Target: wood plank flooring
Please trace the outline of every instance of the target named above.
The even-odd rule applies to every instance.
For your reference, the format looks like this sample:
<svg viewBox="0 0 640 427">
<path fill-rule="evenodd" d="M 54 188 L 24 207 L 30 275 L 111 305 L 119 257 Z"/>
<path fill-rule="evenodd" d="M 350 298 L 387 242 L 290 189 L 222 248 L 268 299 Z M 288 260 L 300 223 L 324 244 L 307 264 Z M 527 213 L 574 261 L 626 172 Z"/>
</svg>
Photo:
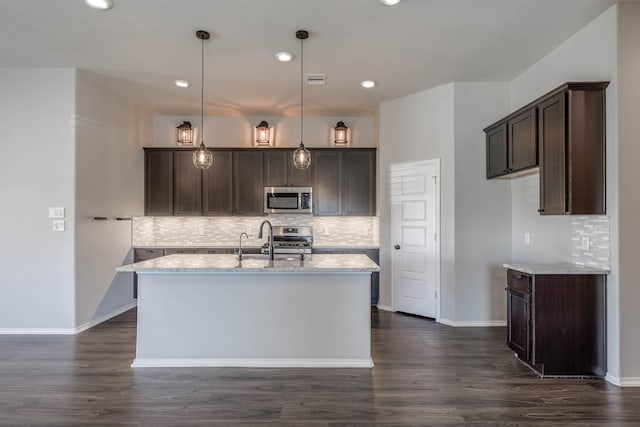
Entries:
<svg viewBox="0 0 640 427">
<path fill-rule="evenodd" d="M 506 345 L 504 328 L 451 328 L 426 319 L 374 310 L 372 314 L 372 346 L 375 369 L 323 369 L 129 368 L 135 354 L 136 315 L 135 309 L 76 336 L 0 336 L 0 425 L 118 425 L 325 426 L 584 426 L 640 426 L 640 389 L 620 389 L 601 380 L 576 380 L 540 379 L 517 361 Z"/>
</svg>

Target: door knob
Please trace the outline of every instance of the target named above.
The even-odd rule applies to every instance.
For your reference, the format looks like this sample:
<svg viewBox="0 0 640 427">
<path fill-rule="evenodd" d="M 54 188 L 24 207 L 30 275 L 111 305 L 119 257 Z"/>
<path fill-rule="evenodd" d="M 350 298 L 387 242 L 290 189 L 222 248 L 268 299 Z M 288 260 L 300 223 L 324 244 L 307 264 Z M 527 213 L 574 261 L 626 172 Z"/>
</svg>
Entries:
<svg viewBox="0 0 640 427">
<path fill-rule="evenodd" d="M 399 250 L 400 249 L 400 245 L 396 245 L 395 244 L 394 249 Z"/>
</svg>

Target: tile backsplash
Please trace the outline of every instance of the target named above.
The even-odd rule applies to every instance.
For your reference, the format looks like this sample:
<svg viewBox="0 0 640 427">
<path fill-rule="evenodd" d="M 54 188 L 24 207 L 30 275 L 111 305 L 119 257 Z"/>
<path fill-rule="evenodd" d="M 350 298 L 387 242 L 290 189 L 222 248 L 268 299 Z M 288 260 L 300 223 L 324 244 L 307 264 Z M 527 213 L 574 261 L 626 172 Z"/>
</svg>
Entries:
<svg viewBox="0 0 640 427">
<path fill-rule="evenodd" d="M 572 262 L 576 264 L 591 266 L 610 269 L 610 235 L 609 218 L 606 216 L 577 216 L 571 218 L 572 238 Z M 583 246 L 583 243 L 587 243 L 588 247 Z M 584 242 L 585 238 L 589 242 Z"/>
<path fill-rule="evenodd" d="M 226 246 L 237 247 L 240 234 L 245 231 L 250 239 L 242 241 L 245 246 L 261 246 L 265 239 L 257 239 L 258 228 L 266 217 L 151 217 L 132 217 L 132 246 L 137 247 Z M 268 218 L 273 225 L 312 226 L 314 231 L 314 246 L 379 247 L 379 222 L 377 217 L 314 217 L 310 215 L 288 215 L 270 215 Z"/>
</svg>

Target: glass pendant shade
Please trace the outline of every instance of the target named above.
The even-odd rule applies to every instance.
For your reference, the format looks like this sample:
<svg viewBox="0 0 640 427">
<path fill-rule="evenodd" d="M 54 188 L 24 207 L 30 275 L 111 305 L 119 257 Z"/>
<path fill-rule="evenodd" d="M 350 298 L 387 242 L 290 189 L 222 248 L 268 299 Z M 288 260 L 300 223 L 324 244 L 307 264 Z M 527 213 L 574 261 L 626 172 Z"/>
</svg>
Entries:
<svg viewBox="0 0 640 427">
<path fill-rule="evenodd" d="M 203 169 L 208 169 L 212 165 L 213 161 L 213 153 L 207 149 L 202 141 L 198 149 L 199 150 L 194 151 L 193 156 L 193 163 L 196 168 Z"/>
<path fill-rule="evenodd" d="M 259 125 L 256 128 L 256 144 L 260 146 L 266 146 L 270 145 L 270 129 L 268 123 L 265 121 L 261 121 Z"/>
<path fill-rule="evenodd" d="M 181 145 L 193 145 L 193 130 L 190 122 L 185 121 L 177 127 L 177 142 Z"/>
<path fill-rule="evenodd" d="M 346 145 L 348 142 L 348 135 L 347 137 L 348 127 L 341 121 L 339 121 L 334 129 L 334 134 L 335 138 L 334 140 L 335 144 L 340 145 Z"/>
<path fill-rule="evenodd" d="M 301 142 L 299 146 L 295 151 L 293 155 L 293 160 L 294 166 L 298 169 L 306 169 L 310 167 L 311 161 L 311 154 L 309 150 L 305 148 L 303 143 Z"/>
</svg>

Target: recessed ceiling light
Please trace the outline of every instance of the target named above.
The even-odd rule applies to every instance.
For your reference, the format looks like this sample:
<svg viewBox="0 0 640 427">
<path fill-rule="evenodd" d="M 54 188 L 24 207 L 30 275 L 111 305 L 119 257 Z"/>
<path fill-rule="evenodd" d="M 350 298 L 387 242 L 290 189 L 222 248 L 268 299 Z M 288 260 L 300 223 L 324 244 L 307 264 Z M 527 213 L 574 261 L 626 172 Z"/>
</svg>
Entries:
<svg viewBox="0 0 640 427">
<path fill-rule="evenodd" d="M 398 4 L 403 0 L 380 0 L 382 4 L 386 5 L 387 6 L 393 6 Z"/>
<path fill-rule="evenodd" d="M 188 81 L 184 80 L 175 80 L 175 84 L 176 86 L 181 88 L 185 88 L 189 87 L 190 83 Z"/>
<path fill-rule="evenodd" d="M 360 84 L 363 88 L 367 88 L 368 89 L 372 88 L 376 86 L 376 82 L 372 80 L 365 80 L 360 83 Z"/>
<path fill-rule="evenodd" d="M 85 3 L 90 7 L 96 9 L 103 10 L 107 10 L 112 8 L 113 6 L 113 1 L 111 0 L 85 0 Z"/>
<path fill-rule="evenodd" d="M 276 54 L 276 58 L 281 62 L 289 62 L 293 59 L 293 55 L 291 53 L 287 52 L 279 52 Z"/>
</svg>

